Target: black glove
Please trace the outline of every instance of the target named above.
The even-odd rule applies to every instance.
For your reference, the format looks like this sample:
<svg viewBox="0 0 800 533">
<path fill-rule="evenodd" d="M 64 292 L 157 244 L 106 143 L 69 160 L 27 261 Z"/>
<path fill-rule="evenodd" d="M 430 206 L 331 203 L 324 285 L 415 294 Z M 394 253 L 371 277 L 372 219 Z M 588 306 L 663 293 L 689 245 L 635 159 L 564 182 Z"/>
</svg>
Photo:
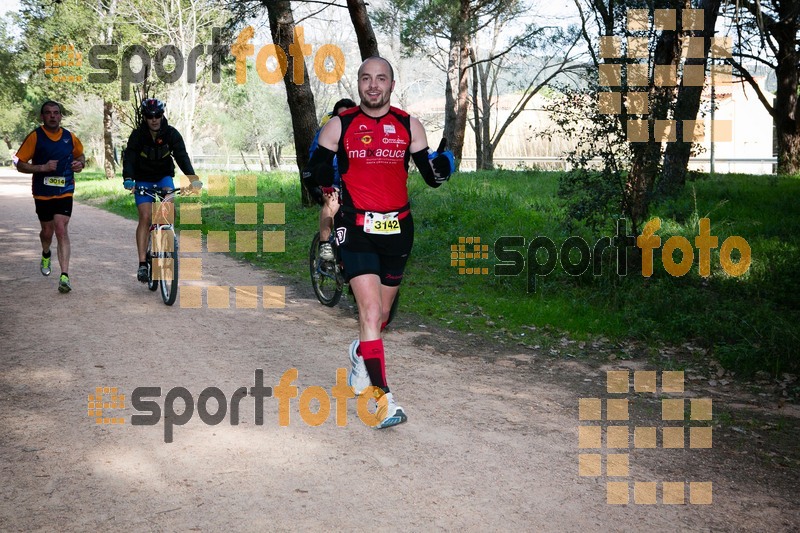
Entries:
<svg viewBox="0 0 800 533">
<path fill-rule="evenodd" d="M 454 156 L 452 152 L 445 149 L 447 141 L 443 138 L 437 150 L 428 155 L 434 170 L 435 181 L 438 183 L 442 183 L 448 180 L 450 176 L 455 170 Z"/>
</svg>

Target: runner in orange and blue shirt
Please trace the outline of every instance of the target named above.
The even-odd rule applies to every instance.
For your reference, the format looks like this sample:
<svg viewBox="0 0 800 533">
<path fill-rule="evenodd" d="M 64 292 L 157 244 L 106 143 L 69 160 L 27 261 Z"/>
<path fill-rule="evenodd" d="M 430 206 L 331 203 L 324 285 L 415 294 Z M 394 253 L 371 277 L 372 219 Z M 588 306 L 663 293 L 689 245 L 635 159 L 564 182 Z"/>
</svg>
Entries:
<svg viewBox="0 0 800 533">
<path fill-rule="evenodd" d="M 59 292 L 66 293 L 72 289 L 68 272 L 71 253 L 68 225 L 72 213 L 75 184 L 74 173 L 80 172 L 85 166 L 84 147 L 76 136 L 60 126 L 63 115 L 59 103 L 52 101 L 47 101 L 42 105 L 40 113 L 43 124 L 28 135 L 14 157 L 14 163 L 19 172 L 32 174 L 32 189 L 37 215 L 41 225 L 40 238 L 42 249 L 42 257 L 40 261 L 40 272 L 47 277 L 51 272 L 51 254 L 50 250 L 53 234 L 57 240 L 57 254 L 61 271 L 58 288 Z"/>
<path fill-rule="evenodd" d="M 347 381 L 357 395 L 365 392 L 372 384 L 377 403 L 378 428 L 385 428 L 406 422 L 405 410 L 397 404 L 387 384 L 384 347 L 381 335 L 400 285 L 413 242 L 414 226 L 410 211 L 407 182 L 409 161 L 412 157 L 426 184 L 435 188 L 448 180 L 455 167 L 452 153 L 444 150 L 444 141 L 436 152 L 430 152 L 424 127 L 418 119 L 389 104 L 395 83 L 391 64 L 381 57 L 370 57 L 362 63 L 358 72 L 359 107 L 348 110 L 331 119 L 320 133 L 319 144 L 304 173 L 304 178 L 324 187 L 332 184 L 335 174 L 333 162 L 336 157 L 342 178 L 342 205 L 335 219 L 336 238 L 349 282 L 359 309 L 359 338 L 351 343 L 349 352 L 352 368 Z"/>
</svg>

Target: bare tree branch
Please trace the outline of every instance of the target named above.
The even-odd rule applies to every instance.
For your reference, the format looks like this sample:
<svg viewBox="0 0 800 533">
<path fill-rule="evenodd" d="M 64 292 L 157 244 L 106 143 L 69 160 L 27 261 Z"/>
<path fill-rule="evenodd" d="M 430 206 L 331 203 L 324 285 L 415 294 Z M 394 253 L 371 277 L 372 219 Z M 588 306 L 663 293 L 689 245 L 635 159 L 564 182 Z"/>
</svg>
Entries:
<svg viewBox="0 0 800 533">
<path fill-rule="evenodd" d="M 732 58 L 727 58 L 727 61 L 740 72 L 742 76 L 751 86 L 755 91 L 758 98 L 767 111 L 775 118 L 776 115 L 773 107 L 767 99 L 760 86 L 745 67 Z"/>
</svg>

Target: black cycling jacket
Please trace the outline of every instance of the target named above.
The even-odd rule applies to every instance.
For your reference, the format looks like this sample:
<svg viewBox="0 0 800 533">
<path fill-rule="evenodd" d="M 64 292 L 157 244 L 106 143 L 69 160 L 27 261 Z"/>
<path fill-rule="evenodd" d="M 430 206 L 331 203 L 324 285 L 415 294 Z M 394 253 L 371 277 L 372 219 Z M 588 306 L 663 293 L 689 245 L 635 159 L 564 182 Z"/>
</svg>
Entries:
<svg viewBox="0 0 800 533">
<path fill-rule="evenodd" d="M 163 118 L 161 127 L 154 140 L 146 123 L 142 123 L 139 127 L 131 132 L 123 159 L 123 177 L 148 182 L 156 182 L 167 176 L 175 177 L 175 166 L 173 158 L 185 175 L 195 175 L 194 170 L 181 135 L 174 127 L 168 125 L 166 118 Z"/>
</svg>

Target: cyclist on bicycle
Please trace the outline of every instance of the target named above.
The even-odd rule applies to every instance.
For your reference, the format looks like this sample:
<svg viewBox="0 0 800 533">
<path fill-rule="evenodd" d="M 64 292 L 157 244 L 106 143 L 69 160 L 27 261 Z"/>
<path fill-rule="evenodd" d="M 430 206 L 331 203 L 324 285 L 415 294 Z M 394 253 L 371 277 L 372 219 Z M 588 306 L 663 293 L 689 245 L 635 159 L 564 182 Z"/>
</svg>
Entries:
<svg viewBox="0 0 800 533">
<path fill-rule="evenodd" d="M 181 134 L 173 127 L 168 124 L 164 115 L 166 103 L 154 98 L 148 98 L 141 102 L 142 119 L 138 127 L 131 132 L 123 157 L 123 185 L 128 190 L 141 186 L 157 190 L 174 187 L 175 161 L 185 175 L 193 177 L 195 173 Z M 145 284 L 148 280 L 148 272 L 146 260 L 146 249 L 151 222 L 153 197 L 138 193 L 135 197 L 138 213 L 138 223 L 136 234 L 139 264 L 137 272 L 137 280 Z"/>
<path fill-rule="evenodd" d="M 418 119 L 391 105 L 390 98 L 395 84 L 391 65 L 382 57 L 370 57 L 358 69 L 359 107 L 346 111 L 328 122 L 320 133 L 319 144 L 303 175 L 320 186 L 330 186 L 334 178 L 333 160 L 337 157 L 342 179 L 342 205 L 335 218 L 336 236 L 345 270 L 359 309 L 359 339 L 351 343 L 349 354 L 352 367 L 348 381 L 358 395 L 373 385 L 377 403 L 378 428 L 386 428 L 407 421 L 406 413 L 395 401 L 386 381 L 384 345 L 381 336 L 382 326 L 386 323 L 412 247 L 414 227 L 408 200 L 408 161 L 412 158 L 427 184 L 435 188 L 446 181 L 454 169 L 452 153 L 443 151 L 443 145 L 435 152 L 429 152 L 425 129 Z"/>
<path fill-rule="evenodd" d="M 311 184 L 310 191 L 313 197 L 322 205 L 319 222 L 320 240 L 320 256 L 322 260 L 331 261 L 335 260 L 332 247 L 329 241 L 333 226 L 333 220 L 339 209 L 339 193 L 341 177 L 338 171 L 336 159 L 334 159 L 335 176 L 332 187 L 321 188 Z M 318 146 L 318 140 L 322 127 L 332 118 L 349 109 L 358 106 L 355 102 L 347 97 L 336 102 L 332 111 L 324 115 L 321 121 L 320 126 L 312 142 L 309 152 L 310 157 L 313 157 L 314 152 Z"/>
</svg>

